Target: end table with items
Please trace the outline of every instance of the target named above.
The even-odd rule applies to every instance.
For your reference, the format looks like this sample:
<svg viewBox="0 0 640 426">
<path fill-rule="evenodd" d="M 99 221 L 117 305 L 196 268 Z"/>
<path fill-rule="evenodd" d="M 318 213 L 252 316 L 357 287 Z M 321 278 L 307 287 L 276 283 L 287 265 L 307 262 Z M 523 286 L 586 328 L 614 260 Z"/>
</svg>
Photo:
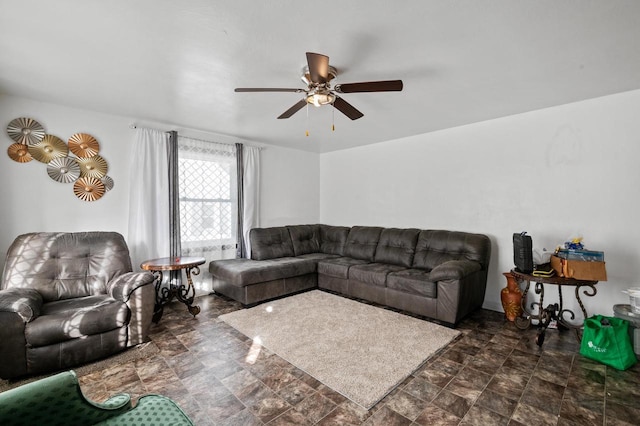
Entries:
<svg viewBox="0 0 640 426">
<path fill-rule="evenodd" d="M 521 329 L 529 328 L 532 320 L 538 320 L 538 333 L 536 337 L 536 345 L 542 346 L 545 336 L 546 329 L 552 320 L 556 320 L 559 327 L 575 330 L 578 341 L 580 341 L 582 326 L 569 322 L 576 319 L 575 313 L 563 306 L 562 287 L 575 287 L 575 295 L 585 320 L 588 316 L 580 295 L 580 290 L 585 295 L 591 297 L 595 296 L 597 292 L 595 285 L 598 281 L 567 278 L 555 276 L 549 277 L 543 277 L 526 274 L 514 269 L 510 273 L 518 282 L 526 281 L 526 286 L 522 296 L 522 309 L 525 315 L 515 318 L 515 325 Z M 558 291 L 559 303 L 551 304 L 544 308 L 544 284 L 557 285 Z M 539 295 L 539 301 L 531 303 L 531 309 L 537 308 L 536 314 L 526 307 L 527 296 L 532 282 L 535 283 L 535 294 Z"/>
</svg>

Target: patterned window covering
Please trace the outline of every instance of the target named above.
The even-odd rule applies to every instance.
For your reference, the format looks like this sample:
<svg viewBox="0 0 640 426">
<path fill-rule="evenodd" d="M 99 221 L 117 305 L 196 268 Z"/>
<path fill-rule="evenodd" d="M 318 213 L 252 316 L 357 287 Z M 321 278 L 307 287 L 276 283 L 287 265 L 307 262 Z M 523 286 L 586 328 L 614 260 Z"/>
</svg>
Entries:
<svg viewBox="0 0 640 426">
<path fill-rule="evenodd" d="M 179 136 L 178 141 L 181 252 L 183 256 L 203 256 L 207 262 L 205 266 L 212 260 L 235 257 L 236 248 L 238 203 L 237 190 L 236 146 L 232 145 L 205 141 Z M 196 289 L 211 290 L 211 281 L 207 267 L 202 267 L 200 275 L 193 277 Z"/>
</svg>

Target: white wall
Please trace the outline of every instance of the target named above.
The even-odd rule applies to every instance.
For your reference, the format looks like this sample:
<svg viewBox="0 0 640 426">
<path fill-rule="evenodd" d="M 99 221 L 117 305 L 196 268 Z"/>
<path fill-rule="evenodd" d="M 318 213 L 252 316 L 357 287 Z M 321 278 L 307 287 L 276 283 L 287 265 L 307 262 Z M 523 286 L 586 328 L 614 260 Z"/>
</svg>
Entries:
<svg viewBox="0 0 640 426">
<path fill-rule="evenodd" d="M 72 231 L 113 230 L 127 236 L 128 212 L 128 193 L 130 148 L 134 133 L 129 126 L 137 119 L 105 114 L 26 99 L 0 95 L 0 124 L 5 142 L 5 149 L 0 155 L 0 253 L 6 253 L 8 247 L 17 235 L 28 232 L 43 231 Z M 6 149 L 12 142 L 4 130 L 11 120 L 20 117 L 31 117 L 40 122 L 47 132 L 57 136 L 66 142 L 71 135 L 78 132 L 88 133 L 96 137 L 101 146 L 100 153 L 108 162 L 109 172 L 115 183 L 114 188 L 99 200 L 92 202 L 80 201 L 73 193 L 72 184 L 61 184 L 50 179 L 46 172 L 46 165 L 35 160 L 22 164 L 12 161 L 6 154 Z M 261 224 L 265 226 L 285 223 L 317 223 L 319 215 L 319 155 L 300 151 L 265 145 L 261 153 L 261 165 L 262 193 L 260 206 Z M 179 134 L 192 137 L 207 138 L 202 133 L 179 130 Z M 167 126 L 155 128 L 172 128 Z"/>
<path fill-rule="evenodd" d="M 320 185 L 319 178 L 319 154 L 284 148 L 274 148 L 270 147 L 261 152 L 263 166 L 261 166 L 261 227 L 281 226 L 285 225 L 319 223 L 319 189 Z"/>
<path fill-rule="evenodd" d="M 512 236 L 514 232 L 526 231 L 533 237 L 534 247 L 553 249 L 569 237 L 581 233 L 588 249 L 604 251 L 609 281 L 597 284 L 598 293 L 594 298 L 584 297 L 588 313 L 612 314 L 612 304 L 629 302 L 621 290 L 640 283 L 640 231 L 637 224 L 639 206 L 640 160 L 640 90 L 388 142 L 320 155 L 320 222 L 333 224 L 461 230 L 488 234 L 492 241 L 492 257 L 484 307 L 502 311 L 499 294 L 506 282 L 501 273 L 513 268 Z M 577 308 L 571 288 L 563 292 L 566 307 Z M 545 296 L 545 304 L 557 300 L 557 289 L 550 288 Z"/>
</svg>

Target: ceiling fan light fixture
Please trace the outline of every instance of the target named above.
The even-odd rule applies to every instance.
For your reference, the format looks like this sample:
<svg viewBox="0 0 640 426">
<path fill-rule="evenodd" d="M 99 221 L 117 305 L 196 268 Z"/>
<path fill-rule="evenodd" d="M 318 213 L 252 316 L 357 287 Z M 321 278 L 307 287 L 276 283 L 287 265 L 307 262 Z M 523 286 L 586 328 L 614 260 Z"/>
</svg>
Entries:
<svg viewBox="0 0 640 426">
<path fill-rule="evenodd" d="M 332 89 L 331 82 L 338 74 L 336 68 L 329 65 L 329 57 L 318 53 L 306 52 L 307 66 L 303 67 L 301 78 L 308 89 L 278 88 L 236 88 L 234 92 L 282 92 L 305 93 L 293 106 L 277 117 L 279 119 L 287 119 L 306 106 L 312 105 L 319 107 L 326 105 L 332 105 L 351 120 L 356 120 L 363 117 L 363 113 L 335 93 L 353 93 L 376 92 L 403 91 L 403 80 L 394 80 L 359 82 L 347 84 L 338 84 Z"/>
<path fill-rule="evenodd" d="M 306 96 L 306 102 L 317 107 L 325 105 L 332 104 L 335 100 L 335 95 L 328 93 L 311 93 Z"/>
</svg>

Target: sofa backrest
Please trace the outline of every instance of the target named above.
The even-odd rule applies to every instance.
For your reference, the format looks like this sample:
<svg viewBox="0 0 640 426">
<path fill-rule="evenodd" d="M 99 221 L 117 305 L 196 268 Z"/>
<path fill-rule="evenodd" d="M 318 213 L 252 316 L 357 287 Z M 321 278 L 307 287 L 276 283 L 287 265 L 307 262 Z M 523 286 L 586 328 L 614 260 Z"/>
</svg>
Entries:
<svg viewBox="0 0 640 426">
<path fill-rule="evenodd" d="M 344 249 L 344 256 L 350 257 L 356 259 L 373 262 L 374 257 L 379 238 L 383 228 L 380 227 L 355 226 L 350 229 Z"/>
<path fill-rule="evenodd" d="M 375 254 L 374 262 L 391 264 L 408 267 L 412 266 L 414 256 L 414 252 L 420 230 L 412 228 L 408 229 L 384 228 L 380 235 Z"/>
<path fill-rule="evenodd" d="M 487 269 L 491 250 L 491 246 L 489 238 L 485 235 L 462 232 L 441 230 L 423 230 L 419 234 L 412 266 L 415 268 L 431 270 L 436 266 L 444 262 L 451 260 L 469 260 L 479 262 L 482 266 L 483 271 Z"/>
<path fill-rule="evenodd" d="M 320 225 L 320 249 L 321 253 L 338 255 L 342 256 L 344 253 L 344 248 L 350 231 L 349 227 L 342 226 Z"/>
<path fill-rule="evenodd" d="M 283 257 L 290 257 L 295 255 L 292 242 L 289 231 L 286 227 L 272 227 L 270 228 L 254 228 L 250 230 L 251 254 L 251 259 L 256 260 L 264 260 Z"/>
<path fill-rule="evenodd" d="M 106 284 L 117 276 L 132 271 L 130 256 L 125 240 L 119 233 L 107 232 L 55 233 L 49 232 L 23 234 L 17 237 L 8 250 L 0 286 L 2 289 L 18 287 L 35 288 L 42 296 L 44 302 L 102 294 L 106 294 Z"/>
<path fill-rule="evenodd" d="M 287 226 L 292 243 L 295 256 L 298 256 L 310 253 L 316 253 L 320 252 L 320 225 L 295 225 L 293 226 Z"/>
</svg>

